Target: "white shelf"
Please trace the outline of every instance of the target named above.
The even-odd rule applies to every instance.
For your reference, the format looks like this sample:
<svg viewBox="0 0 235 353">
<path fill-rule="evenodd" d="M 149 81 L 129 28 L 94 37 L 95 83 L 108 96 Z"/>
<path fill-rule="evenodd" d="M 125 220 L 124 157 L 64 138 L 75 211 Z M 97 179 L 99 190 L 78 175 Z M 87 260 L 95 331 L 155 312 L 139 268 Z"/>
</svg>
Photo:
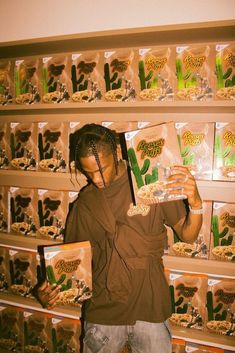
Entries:
<svg viewBox="0 0 235 353">
<path fill-rule="evenodd" d="M 17 306 L 21 307 L 25 309 L 37 310 L 38 311 L 55 315 L 60 316 L 66 317 L 74 319 L 79 319 L 81 316 L 81 307 L 79 306 L 74 307 L 62 306 L 57 306 L 52 310 L 47 310 L 42 308 L 42 307 L 36 299 L 31 298 L 27 298 L 7 293 L 0 292 L 0 303 Z"/>
<path fill-rule="evenodd" d="M 224 261 L 206 260 L 208 259 L 192 258 L 180 257 L 168 255 L 164 255 L 163 260 L 165 268 L 173 270 L 186 272 L 190 273 L 202 273 L 216 276 L 235 277 L 235 267 L 232 263 Z M 23 250 L 28 250 L 37 251 L 37 245 L 44 245 L 60 243 L 61 241 L 52 240 L 46 239 L 41 239 L 28 236 L 11 234 L 12 233 L 0 233 L 0 246 L 11 247 L 17 248 Z"/>
<path fill-rule="evenodd" d="M 203 331 L 194 329 L 190 329 L 179 327 L 174 326 L 172 329 L 173 337 L 175 338 L 182 339 L 189 342 L 193 342 L 198 344 L 211 346 L 215 346 L 222 349 L 227 350 L 234 351 L 235 343 L 235 338 L 231 336 L 224 336 Z"/>
<path fill-rule="evenodd" d="M 234 348 L 235 342 L 234 337 L 223 336 L 211 333 L 204 331 L 194 329 L 190 329 L 174 326 L 172 326 L 172 333 L 174 338 L 184 339 L 186 341 L 194 342 L 200 344 L 206 344 L 210 346 L 217 346 L 218 348 L 231 350 Z M 74 319 L 79 319 L 81 314 L 80 307 L 69 308 L 71 307 L 56 307 L 52 310 L 47 310 L 42 308 L 40 304 L 35 300 L 31 298 L 26 298 L 14 295 L 7 293 L 0 293 L 0 303 L 5 304 L 11 305 L 15 305 L 24 309 L 29 310 L 34 310 L 58 316 L 61 316 Z M 0 352 L 1 353 L 1 348 Z"/>
<path fill-rule="evenodd" d="M 79 191 L 81 187 L 86 186 L 86 181 L 85 177 L 81 176 L 75 177 L 74 173 L 71 179 L 70 173 L 50 173 L 46 172 L 26 171 L 0 170 L 0 185 L 9 186 L 13 186 L 25 188 L 39 188 L 51 190 L 75 191 Z M 212 200 L 224 202 L 235 202 L 235 182 L 216 181 L 198 180 L 197 183 L 201 196 L 203 200 Z"/>
<path fill-rule="evenodd" d="M 230 278 L 234 278 L 235 274 L 235 266 L 231 262 L 211 260 L 206 259 L 194 258 L 179 257 L 168 255 L 164 255 L 163 259 L 164 265 L 166 269 L 174 270 L 182 272 L 191 273 L 199 273 L 206 274 L 214 276 L 222 276 Z"/>
<path fill-rule="evenodd" d="M 154 121 L 159 122 L 176 121 L 180 122 L 189 120 L 189 118 L 199 122 L 234 121 L 235 107 L 235 101 L 224 101 L 215 100 L 206 102 L 193 102 L 189 101 L 155 102 L 138 101 L 132 102 L 106 102 L 102 101 L 89 104 L 74 103 L 52 104 L 41 104 L 41 103 L 30 105 L 9 105 L 0 107 L 0 115 L 7 121 L 26 121 L 28 120 L 37 122 L 43 120 L 52 121 L 56 118 L 59 121 L 63 121 L 67 122 L 74 121 L 79 121 L 86 122 L 91 121 L 95 122 L 108 121 Z"/>
<path fill-rule="evenodd" d="M 8 233 L 4 233 L 0 232 L 0 246 L 16 248 L 22 250 L 31 250 L 36 252 L 37 250 L 37 246 L 40 245 L 47 245 L 61 243 L 62 241 L 46 239 L 42 239 L 30 236 L 20 235 Z"/>
</svg>

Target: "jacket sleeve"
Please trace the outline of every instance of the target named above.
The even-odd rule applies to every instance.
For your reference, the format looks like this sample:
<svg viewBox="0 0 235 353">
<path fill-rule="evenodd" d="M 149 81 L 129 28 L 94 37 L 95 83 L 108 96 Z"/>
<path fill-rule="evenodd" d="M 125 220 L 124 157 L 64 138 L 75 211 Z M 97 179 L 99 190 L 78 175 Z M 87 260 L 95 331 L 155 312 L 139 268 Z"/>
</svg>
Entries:
<svg viewBox="0 0 235 353">
<path fill-rule="evenodd" d="M 70 242 L 83 241 L 90 240 L 90 229 L 89 225 L 91 222 L 91 217 L 88 210 L 84 208 L 82 204 L 80 202 L 79 197 L 73 204 L 67 216 L 65 228 L 65 232 L 64 241 L 66 243 Z"/>
<path fill-rule="evenodd" d="M 183 200 L 179 200 L 175 201 L 172 201 L 161 203 L 161 210 L 164 224 L 169 225 L 167 226 L 173 227 L 178 221 L 186 216 L 187 212 L 187 210 L 185 204 Z"/>
</svg>

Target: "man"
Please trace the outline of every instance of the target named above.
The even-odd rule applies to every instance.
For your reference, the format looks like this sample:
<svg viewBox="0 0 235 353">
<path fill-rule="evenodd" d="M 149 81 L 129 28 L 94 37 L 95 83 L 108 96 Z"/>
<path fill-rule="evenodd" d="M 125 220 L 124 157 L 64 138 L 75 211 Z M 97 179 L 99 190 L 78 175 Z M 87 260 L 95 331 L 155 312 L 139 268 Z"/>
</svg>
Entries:
<svg viewBox="0 0 235 353">
<path fill-rule="evenodd" d="M 171 316 L 171 310 L 169 290 L 164 273 L 162 258 L 166 241 L 166 225 L 171 226 L 184 242 L 195 242 L 202 223 L 202 202 L 194 179 L 186 167 L 179 166 L 175 167 L 174 174 L 169 177 L 169 189 L 172 194 L 178 193 L 179 187 L 187 197 L 188 206 L 181 200 L 160 203 L 151 205 L 144 213 L 141 207 L 133 206 L 127 172 L 126 164 L 121 158 L 121 151 L 114 132 L 107 128 L 96 124 L 87 124 L 75 133 L 71 146 L 71 152 L 75 161 L 75 172 L 79 171 L 88 178 L 88 186 L 83 189 L 74 204 L 67 218 L 65 242 L 90 240 L 92 246 L 93 258 L 93 297 L 84 303 L 84 317 L 85 324 L 84 353 L 120 353 L 127 339 L 133 353 L 171 353 L 171 336 L 167 319 Z M 45 282 L 39 287 L 38 295 L 40 302 L 49 309 L 55 306 L 60 288 L 51 286 Z"/>
</svg>

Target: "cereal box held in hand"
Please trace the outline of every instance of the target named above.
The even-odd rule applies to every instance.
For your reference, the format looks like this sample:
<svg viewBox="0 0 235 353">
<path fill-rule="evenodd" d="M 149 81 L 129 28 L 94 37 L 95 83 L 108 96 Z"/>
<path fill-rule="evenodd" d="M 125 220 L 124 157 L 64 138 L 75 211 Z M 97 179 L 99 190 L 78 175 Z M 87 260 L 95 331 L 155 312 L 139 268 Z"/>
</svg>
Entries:
<svg viewBox="0 0 235 353">
<path fill-rule="evenodd" d="M 175 126 L 173 122 L 170 122 L 149 127 L 125 133 L 120 136 L 122 148 L 123 158 L 128 160 L 130 168 L 130 182 L 134 197 L 136 203 L 148 205 L 150 204 L 186 198 L 187 197 L 183 195 L 182 190 L 178 190 L 177 194 L 170 194 L 166 187 L 168 183 L 167 179 L 172 173 L 172 166 L 182 165 L 182 161 L 178 144 Z"/>
<path fill-rule="evenodd" d="M 38 251 L 40 255 L 41 264 L 43 275 L 51 285 L 60 285 L 60 289 L 58 305 L 65 305 L 80 306 L 82 302 L 88 299 L 92 296 L 92 285 L 91 262 L 91 248 L 89 240 L 82 242 L 76 242 L 64 244 L 38 246 Z"/>
</svg>

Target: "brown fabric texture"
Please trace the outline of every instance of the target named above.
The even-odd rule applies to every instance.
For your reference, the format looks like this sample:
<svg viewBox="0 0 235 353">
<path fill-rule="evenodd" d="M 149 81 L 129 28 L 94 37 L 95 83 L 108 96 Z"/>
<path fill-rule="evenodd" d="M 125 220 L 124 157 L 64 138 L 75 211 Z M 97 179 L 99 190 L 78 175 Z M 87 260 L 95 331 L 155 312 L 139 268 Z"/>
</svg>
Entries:
<svg viewBox="0 0 235 353">
<path fill-rule="evenodd" d="M 162 204 L 151 205 L 150 212 L 145 216 L 140 215 L 128 216 L 127 211 L 131 203 L 131 197 L 127 174 L 125 174 L 106 188 L 98 189 L 91 185 L 84 189 L 74 204 L 67 220 L 65 242 L 91 240 L 93 255 L 93 297 L 85 303 L 84 317 L 87 321 L 100 324 L 130 325 L 139 320 L 151 322 L 164 322 L 171 314 L 171 310 L 169 290 L 164 273 L 162 258 L 166 241 L 166 229 L 164 225 L 174 226 L 186 213 L 183 201 L 173 201 Z"/>
</svg>

